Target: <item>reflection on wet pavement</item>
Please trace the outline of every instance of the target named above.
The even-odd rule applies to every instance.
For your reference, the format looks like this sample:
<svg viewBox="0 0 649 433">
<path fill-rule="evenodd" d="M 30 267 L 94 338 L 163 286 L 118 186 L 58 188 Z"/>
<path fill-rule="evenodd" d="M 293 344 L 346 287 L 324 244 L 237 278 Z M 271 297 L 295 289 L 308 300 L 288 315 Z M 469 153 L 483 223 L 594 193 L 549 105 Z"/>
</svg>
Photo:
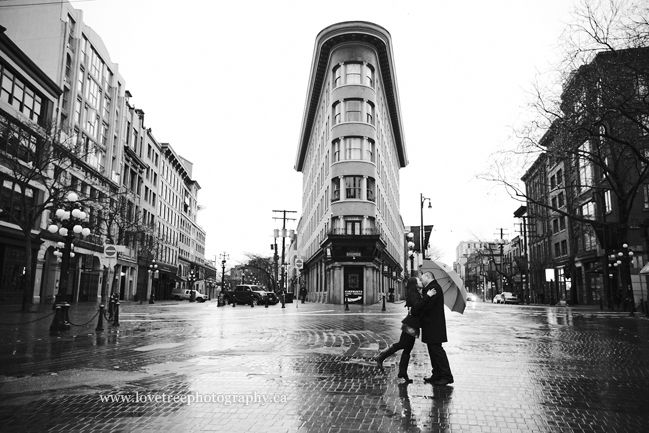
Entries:
<svg viewBox="0 0 649 433">
<path fill-rule="evenodd" d="M 379 372 L 370 357 L 397 339 L 404 306 L 390 303 L 386 312 L 380 312 L 380 306 L 354 307 L 348 313 L 338 306 L 302 304 L 298 308 L 216 308 L 215 304 L 162 304 L 126 306 L 121 326 L 95 335 L 92 324 L 60 337 L 48 337 L 45 326 L 13 327 L 0 335 L 0 423 L 4 431 L 287 431 L 371 431 L 394 432 L 453 431 L 505 432 L 530 431 L 645 431 L 649 416 L 644 406 L 649 399 L 649 320 L 591 309 L 471 304 L 464 315 L 447 313 L 449 341 L 445 346 L 456 381 L 451 387 L 432 387 L 421 380 L 431 372 L 426 347 L 418 341 L 412 354 L 409 374 L 416 382 L 405 387 L 396 381 L 397 354 L 385 360 L 386 373 Z"/>
</svg>

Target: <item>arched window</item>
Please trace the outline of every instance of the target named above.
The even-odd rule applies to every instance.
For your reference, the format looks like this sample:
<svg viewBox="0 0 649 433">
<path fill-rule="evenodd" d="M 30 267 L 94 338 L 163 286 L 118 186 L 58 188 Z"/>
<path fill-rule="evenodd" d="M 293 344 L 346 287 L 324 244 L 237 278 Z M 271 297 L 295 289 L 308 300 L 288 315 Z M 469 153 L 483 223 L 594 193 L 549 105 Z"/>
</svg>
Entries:
<svg viewBox="0 0 649 433">
<path fill-rule="evenodd" d="M 371 102 L 367 101 L 365 103 L 366 118 L 366 122 L 372 125 L 374 125 L 374 106 Z"/>
<path fill-rule="evenodd" d="M 339 162 L 340 160 L 340 142 L 341 141 L 337 140 L 332 143 L 333 150 L 332 148 L 332 152 L 333 156 L 332 162 Z"/>
<path fill-rule="evenodd" d="M 365 84 L 369 86 L 370 87 L 374 88 L 374 70 L 372 66 L 368 64 L 366 64 L 364 70 L 365 68 Z"/>
<path fill-rule="evenodd" d="M 346 195 L 345 198 L 348 199 L 361 199 L 361 188 L 362 176 L 345 176 L 344 180 L 345 180 Z"/>
<path fill-rule="evenodd" d="M 335 88 L 343 84 L 342 81 L 342 67 L 341 65 L 337 65 L 333 70 L 333 88 Z"/>
<path fill-rule="evenodd" d="M 345 121 L 361 122 L 361 112 L 362 100 L 351 99 L 345 101 Z"/>
<path fill-rule="evenodd" d="M 370 140 L 366 140 L 366 160 L 371 162 L 375 162 L 375 145 L 374 141 Z"/>
<path fill-rule="evenodd" d="M 347 137 L 344 139 L 345 147 L 345 160 L 362 160 L 362 139 L 359 137 Z"/>
<path fill-rule="evenodd" d="M 346 77 L 345 84 L 361 84 L 361 63 L 350 63 L 345 65 L 346 69 Z"/>
<path fill-rule="evenodd" d="M 338 178 L 333 178 L 332 181 L 332 189 L 331 200 L 332 202 L 339 201 L 340 199 L 340 179 Z"/>
<path fill-rule="evenodd" d="M 367 180 L 366 192 L 367 194 L 367 200 L 370 201 L 374 202 L 375 200 L 375 179 L 371 177 L 368 177 Z"/>
<path fill-rule="evenodd" d="M 336 125 L 342 122 L 342 104 L 339 102 L 335 102 L 333 106 L 333 111 L 332 115 L 333 121 L 333 125 Z"/>
</svg>

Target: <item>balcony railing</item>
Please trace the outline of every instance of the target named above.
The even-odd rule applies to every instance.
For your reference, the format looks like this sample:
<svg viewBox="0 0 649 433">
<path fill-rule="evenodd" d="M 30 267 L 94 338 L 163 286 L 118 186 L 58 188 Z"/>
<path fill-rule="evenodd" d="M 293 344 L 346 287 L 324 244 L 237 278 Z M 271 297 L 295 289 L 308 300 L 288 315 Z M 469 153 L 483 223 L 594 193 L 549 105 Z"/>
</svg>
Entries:
<svg viewBox="0 0 649 433">
<path fill-rule="evenodd" d="M 331 235 L 350 235 L 354 236 L 356 235 L 360 236 L 381 235 L 380 229 L 374 228 L 367 228 L 359 230 L 349 230 L 345 228 L 332 228 L 329 233 Z"/>
</svg>

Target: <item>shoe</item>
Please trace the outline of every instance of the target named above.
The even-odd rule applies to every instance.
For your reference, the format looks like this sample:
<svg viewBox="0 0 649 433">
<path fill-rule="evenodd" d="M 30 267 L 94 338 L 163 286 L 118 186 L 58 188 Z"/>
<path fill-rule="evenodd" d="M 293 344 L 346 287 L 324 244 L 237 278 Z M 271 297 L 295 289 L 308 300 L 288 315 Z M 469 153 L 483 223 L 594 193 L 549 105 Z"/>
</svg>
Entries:
<svg viewBox="0 0 649 433">
<path fill-rule="evenodd" d="M 424 377 L 424 382 L 427 383 L 432 384 L 440 379 L 434 378 L 432 375 L 431 377 L 425 378 Z"/>
<path fill-rule="evenodd" d="M 403 383 L 413 383 L 413 380 L 408 377 L 407 373 L 399 373 L 397 377 L 399 378 L 397 379 L 403 379 Z"/>
<path fill-rule="evenodd" d="M 446 386 L 454 382 L 451 380 L 444 379 L 440 379 L 434 382 L 433 383 L 434 386 Z"/>
<path fill-rule="evenodd" d="M 372 358 L 377 363 L 377 367 L 382 371 L 384 371 L 383 362 L 386 358 L 396 352 L 396 350 L 393 345 L 392 345 L 382 351 Z"/>
<path fill-rule="evenodd" d="M 382 371 L 384 371 L 384 368 L 382 363 L 384 359 L 381 355 L 382 354 L 377 354 L 373 359 L 376 363 L 378 368 Z"/>
</svg>

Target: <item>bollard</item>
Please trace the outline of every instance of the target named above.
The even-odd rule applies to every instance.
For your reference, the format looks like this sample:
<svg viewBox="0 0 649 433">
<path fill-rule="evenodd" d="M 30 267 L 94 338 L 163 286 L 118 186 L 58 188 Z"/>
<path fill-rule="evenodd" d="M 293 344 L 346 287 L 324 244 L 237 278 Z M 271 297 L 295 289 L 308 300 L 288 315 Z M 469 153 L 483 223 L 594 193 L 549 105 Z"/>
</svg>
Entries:
<svg viewBox="0 0 649 433">
<path fill-rule="evenodd" d="M 103 322 L 104 308 L 105 308 L 103 304 L 102 303 L 99 307 L 99 317 L 97 325 L 95 329 L 95 332 L 103 332 L 104 328 L 103 327 Z"/>
<path fill-rule="evenodd" d="M 231 304 L 233 308 L 236 307 L 236 299 L 231 300 L 232 304 Z"/>
<path fill-rule="evenodd" d="M 265 308 L 268 308 L 269 306 L 269 300 L 267 295 L 265 298 Z"/>
<path fill-rule="evenodd" d="M 153 290 L 152 289 L 149 299 L 149 304 L 155 304 L 155 295 Z"/>
<path fill-rule="evenodd" d="M 286 293 L 282 292 L 282 308 L 285 308 L 285 294 Z"/>
<path fill-rule="evenodd" d="M 111 294 L 109 298 L 108 316 L 108 320 L 111 321 L 113 320 L 115 309 L 116 298 L 115 294 Z"/>
<path fill-rule="evenodd" d="M 112 326 L 117 327 L 119 327 L 119 305 L 120 305 L 119 301 L 116 301 L 114 309 L 115 309 L 114 314 L 114 319 L 112 325 Z"/>
<path fill-rule="evenodd" d="M 251 309 L 252 308 L 255 306 L 255 300 L 253 297 L 250 302 Z"/>
<path fill-rule="evenodd" d="M 69 322 L 69 312 L 70 304 L 66 302 L 64 302 L 61 307 L 62 307 L 62 312 L 61 319 L 62 317 L 62 322 L 60 325 L 60 329 L 64 331 L 66 331 L 70 330 L 71 326 Z"/>
<path fill-rule="evenodd" d="M 61 307 L 57 304 L 55 307 L 55 313 L 53 321 L 51 325 L 50 326 L 50 335 L 60 335 L 60 331 L 59 329 L 61 321 Z"/>
<path fill-rule="evenodd" d="M 344 297 L 345 303 L 345 311 L 349 311 L 349 307 L 348 298 L 345 294 L 345 299 Z"/>
<path fill-rule="evenodd" d="M 383 293 L 382 311 L 385 312 L 386 310 L 386 300 L 385 293 Z"/>
</svg>

